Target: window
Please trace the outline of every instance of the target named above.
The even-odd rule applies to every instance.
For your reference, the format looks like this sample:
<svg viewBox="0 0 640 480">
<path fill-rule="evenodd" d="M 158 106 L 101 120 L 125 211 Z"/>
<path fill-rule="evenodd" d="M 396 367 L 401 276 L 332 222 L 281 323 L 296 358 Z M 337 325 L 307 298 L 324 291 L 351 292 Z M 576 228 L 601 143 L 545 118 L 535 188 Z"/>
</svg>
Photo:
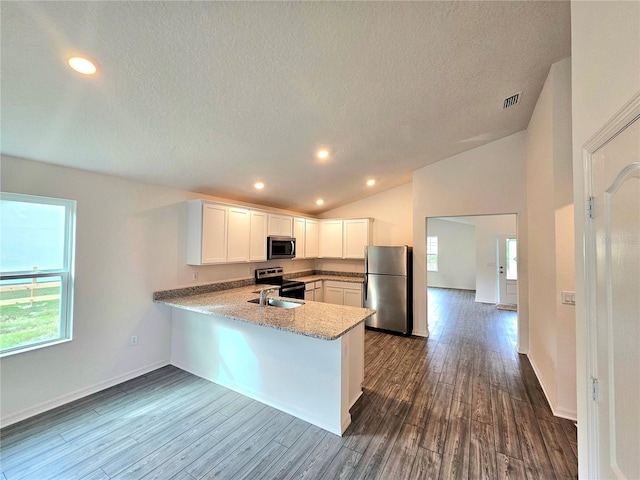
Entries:
<svg viewBox="0 0 640 480">
<path fill-rule="evenodd" d="M 427 271 L 438 272 L 438 236 L 427 236 Z"/>
<path fill-rule="evenodd" d="M 5 355 L 65 341 L 71 340 L 75 222 L 76 201 L 0 192 L 0 355 Z"/>
<path fill-rule="evenodd" d="M 509 280 L 517 280 L 517 238 L 506 238 L 506 279 Z"/>
</svg>

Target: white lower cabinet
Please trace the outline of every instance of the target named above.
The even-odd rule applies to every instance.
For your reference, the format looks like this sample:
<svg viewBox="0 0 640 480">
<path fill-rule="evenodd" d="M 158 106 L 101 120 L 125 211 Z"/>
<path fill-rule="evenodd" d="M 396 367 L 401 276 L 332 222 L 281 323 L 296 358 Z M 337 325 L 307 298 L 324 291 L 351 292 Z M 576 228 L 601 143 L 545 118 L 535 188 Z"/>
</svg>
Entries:
<svg viewBox="0 0 640 480">
<path fill-rule="evenodd" d="M 305 283 L 305 300 L 312 301 L 314 301 L 314 283 L 316 282 Z"/>
<path fill-rule="evenodd" d="M 334 304 L 340 305 L 344 305 L 344 291 L 342 288 L 333 286 L 325 286 L 324 293 L 324 302 Z"/>
<path fill-rule="evenodd" d="M 322 283 L 321 279 L 320 281 L 310 282 L 305 285 L 305 300 L 320 302 L 324 301 L 323 300 L 323 288 Z"/>
<path fill-rule="evenodd" d="M 350 282 L 330 281 L 326 280 L 324 287 L 324 302 L 328 303 L 358 307 L 362 307 L 362 285 Z"/>
</svg>

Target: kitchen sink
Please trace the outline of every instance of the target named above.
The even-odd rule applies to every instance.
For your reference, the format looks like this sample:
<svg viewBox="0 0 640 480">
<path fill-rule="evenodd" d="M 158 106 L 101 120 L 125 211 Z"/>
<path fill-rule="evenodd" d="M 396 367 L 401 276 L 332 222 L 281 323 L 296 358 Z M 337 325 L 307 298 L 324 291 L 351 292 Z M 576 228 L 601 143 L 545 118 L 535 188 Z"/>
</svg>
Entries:
<svg viewBox="0 0 640 480">
<path fill-rule="evenodd" d="M 299 302 L 289 301 L 273 298 L 268 298 L 268 305 L 275 307 L 289 309 L 296 308 L 304 305 L 304 302 Z M 261 299 L 256 298 L 248 301 L 250 303 L 254 303 L 259 304 Z"/>
</svg>

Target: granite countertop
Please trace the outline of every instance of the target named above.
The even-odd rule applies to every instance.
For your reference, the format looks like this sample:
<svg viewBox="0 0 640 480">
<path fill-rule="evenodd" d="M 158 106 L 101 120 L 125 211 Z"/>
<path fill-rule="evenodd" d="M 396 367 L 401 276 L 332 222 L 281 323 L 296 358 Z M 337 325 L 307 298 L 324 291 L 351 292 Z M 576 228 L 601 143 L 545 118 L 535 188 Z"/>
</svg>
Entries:
<svg viewBox="0 0 640 480">
<path fill-rule="evenodd" d="M 260 288 L 265 288 L 261 285 L 252 285 L 243 287 L 192 295 L 176 296 L 172 298 L 156 299 L 155 302 L 173 307 L 204 314 L 221 316 L 232 319 L 326 340 L 334 340 L 340 337 L 375 313 L 375 310 L 310 301 L 305 301 L 301 307 L 289 309 L 267 306 L 262 306 L 247 301 L 258 297 Z M 333 279 L 323 275 L 317 275 L 318 280 Z M 302 302 L 300 299 L 282 298 L 287 301 Z M 301 277 L 300 281 L 311 281 L 303 278 L 315 278 L 316 276 Z M 362 281 L 351 276 L 350 281 Z M 271 298 L 281 298 L 272 293 Z M 345 277 L 340 277 L 340 281 L 345 281 Z"/>
</svg>

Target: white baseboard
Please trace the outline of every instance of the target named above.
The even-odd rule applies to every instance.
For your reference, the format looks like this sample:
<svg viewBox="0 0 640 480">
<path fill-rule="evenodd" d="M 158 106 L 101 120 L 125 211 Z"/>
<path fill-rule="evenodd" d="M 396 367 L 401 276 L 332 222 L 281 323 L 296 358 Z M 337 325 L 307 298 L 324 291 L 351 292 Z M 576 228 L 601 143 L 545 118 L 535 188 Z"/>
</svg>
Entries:
<svg viewBox="0 0 640 480">
<path fill-rule="evenodd" d="M 0 419 L 0 424 L 3 428 L 34 416 L 64 405 L 73 401 L 77 400 L 145 374 L 170 364 L 170 361 L 161 361 L 107 380 L 69 393 L 8 415 Z"/>
<path fill-rule="evenodd" d="M 427 330 L 415 329 L 414 329 L 411 334 L 411 335 L 416 336 L 428 338 L 429 337 L 429 333 Z"/>
<path fill-rule="evenodd" d="M 539 371 L 534 361 L 527 353 L 527 357 L 531 364 L 535 374 L 541 386 L 546 399 L 549 405 L 554 416 L 570 420 L 577 422 L 577 411 L 572 411 L 557 407 L 554 402 L 552 402 L 548 393 L 548 389 L 546 388 Z"/>
</svg>

